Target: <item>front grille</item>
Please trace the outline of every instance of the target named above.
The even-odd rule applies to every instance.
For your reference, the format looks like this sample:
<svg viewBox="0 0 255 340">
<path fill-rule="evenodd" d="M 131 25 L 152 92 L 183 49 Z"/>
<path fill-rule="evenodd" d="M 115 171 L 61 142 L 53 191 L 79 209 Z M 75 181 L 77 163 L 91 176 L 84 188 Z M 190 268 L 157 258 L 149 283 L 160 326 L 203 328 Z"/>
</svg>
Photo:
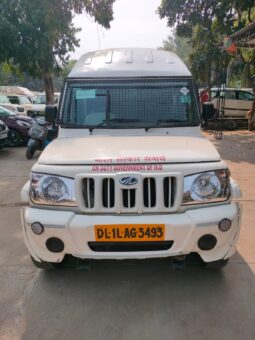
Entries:
<svg viewBox="0 0 255 340">
<path fill-rule="evenodd" d="M 118 214 L 125 213 L 146 213 L 171 212 L 176 211 L 181 203 L 180 197 L 182 194 L 180 183 L 181 179 L 178 175 L 167 176 L 162 174 L 154 174 L 149 176 L 146 174 L 139 173 L 129 177 L 136 180 L 132 182 L 123 181 L 123 177 L 128 178 L 127 174 L 118 174 L 110 176 L 96 175 L 81 179 L 82 185 L 82 190 L 83 201 L 81 205 L 80 205 L 85 212 L 98 213 L 114 213 Z"/>
<path fill-rule="evenodd" d="M 156 241 L 154 242 L 88 242 L 90 249 L 96 252 L 129 252 L 150 251 L 161 251 L 168 250 L 172 247 L 173 243 L 173 241 Z"/>
</svg>

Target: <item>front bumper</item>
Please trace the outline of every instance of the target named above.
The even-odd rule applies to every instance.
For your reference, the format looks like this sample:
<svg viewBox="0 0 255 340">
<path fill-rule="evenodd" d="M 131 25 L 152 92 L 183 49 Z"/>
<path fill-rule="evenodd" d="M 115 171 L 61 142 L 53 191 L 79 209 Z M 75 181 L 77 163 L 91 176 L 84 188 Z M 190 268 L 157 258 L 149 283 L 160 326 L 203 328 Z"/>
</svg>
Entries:
<svg viewBox="0 0 255 340">
<path fill-rule="evenodd" d="M 205 262 L 215 261 L 221 259 L 226 259 L 233 255 L 240 230 L 240 217 L 241 211 L 239 203 L 233 202 L 228 204 L 204 208 L 192 209 L 183 213 L 156 215 L 135 215 L 131 216 L 121 215 L 83 215 L 72 212 L 40 209 L 28 207 L 22 210 L 23 231 L 26 244 L 31 255 L 38 261 L 57 262 L 61 262 L 66 254 L 70 254 L 76 257 L 84 259 L 138 259 L 162 257 L 169 257 L 189 254 L 194 252 L 199 254 Z M 170 250 L 153 251 L 119 252 L 97 252 L 90 249 L 88 242 L 95 242 L 94 229 L 94 225 L 103 224 L 165 224 L 165 240 L 174 242 Z M 212 250 L 206 251 L 202 251 L 198 246 L 198 241 L 200 237 L 207 234 L 215 235 L 217 242 L 216 246 Z M 64 250 L 60 253 L 53 253 L 48 250 L 46 246 L 47 238 L 56 237 L 62 240 L 64 244 Z M 221 232 L 218 227 L 218 223 L 225 218 L 232 220 L 232 226 L 228 232 Z M 40 236 L 34 234 L 31 229 L 31 224 L 35 222 L 39 222 L 44 226 L 45 230 Z"/>
</svg>

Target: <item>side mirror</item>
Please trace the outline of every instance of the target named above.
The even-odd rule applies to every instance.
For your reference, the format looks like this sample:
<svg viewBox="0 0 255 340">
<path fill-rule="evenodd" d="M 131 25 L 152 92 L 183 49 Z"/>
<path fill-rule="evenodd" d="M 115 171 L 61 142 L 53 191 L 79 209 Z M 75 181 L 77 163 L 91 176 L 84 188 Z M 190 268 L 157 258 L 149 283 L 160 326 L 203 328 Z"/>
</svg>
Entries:
<svg viewBox="0 0 255 340">
<path fill-rule="evenodd" d="M 56 119 L 57 115 L 57 107 L 54 105 L 47 105 L 45 109 L 45 120 L 49 123 L 54 123 Z"/>
</svg>

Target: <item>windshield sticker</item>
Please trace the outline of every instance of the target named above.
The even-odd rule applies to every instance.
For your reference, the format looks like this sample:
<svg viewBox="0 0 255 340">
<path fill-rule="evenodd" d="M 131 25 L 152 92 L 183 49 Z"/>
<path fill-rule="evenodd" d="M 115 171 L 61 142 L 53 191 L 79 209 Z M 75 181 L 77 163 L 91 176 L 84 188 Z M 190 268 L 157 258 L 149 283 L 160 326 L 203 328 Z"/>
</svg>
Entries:
<svg viewBox="0 0 255 340">
<path fill-rule="evenodd" d="M 163 164 L 128 164 L 126 165 L 122 164 L 118 164 L 116 165 L 93 165 L 92 168 L 92 172 L 136 172 L 145 171 L 143 172 L 150 171 L 163 171 Z"/>
<path fill-rule="evenodd" d="M 191 96 L 189 95 L 182 95 L 181 98 L 181 103 L 184 104 L 190 104 L 191 102 Z"/>
<path fill-rule="evenodd" d="M 82 89 L 77 89 L 76 92 L 76 99 L 95 99 L 96 97 L 96 90 L 94 89 L 90 89 L 86 90 Z"/>
<path fill-rule="evenodd" d="M 188 88 L 184 87 L 182 87 L 180 91 L 184 96 L 187 96 L 189 93 L 190 92 Z"/>
</svg>

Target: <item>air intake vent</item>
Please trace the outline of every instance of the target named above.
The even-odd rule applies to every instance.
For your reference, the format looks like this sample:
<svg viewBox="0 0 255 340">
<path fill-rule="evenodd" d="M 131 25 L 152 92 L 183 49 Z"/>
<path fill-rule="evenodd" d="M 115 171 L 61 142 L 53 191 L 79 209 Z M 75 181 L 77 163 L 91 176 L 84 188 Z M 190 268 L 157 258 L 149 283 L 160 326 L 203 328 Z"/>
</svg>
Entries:
<svg viewBox="0 0 255 340">
<path fill-rule="evenodd" d="M 84 178 L 83 181 L 83 191 L 84 203 L 86 208 L 90 209 L 94 208 L 95 196 L 95 190 L 94 179 L 88 178 Z"/>
<path fill-rule="evenodd" d="M 148 208 L 150 208 L 155 207 L 156 203 L 156 186 L 155 179 L 153 178 L 145 178 L 143 182 L 143 194 L 144 206 Z"/>
<path fill-rule="evenodd" d="M 164 204 L 166 208 L 172 208 L 174 205 L 176 189 L 176 178 L 174 177 L 165 177 L 163 183 L 164 200 Z"/>
<path fill-rule="evenodd" d="M 111 178 L 105 178 L 103 179 L 102 192 L 102 201 L 103 207 L 107 208 L 111 208 L 114 207 L 115 203 L 115 184 L 113 179 Z"/>
<path fill-rule="evenodd" d="M 124 189 L 122 190 L 123 202 L 123 206 L 126 208 L 131 208 L 135 207 L 136 201 L 136 189 Z"/>
</svg>

